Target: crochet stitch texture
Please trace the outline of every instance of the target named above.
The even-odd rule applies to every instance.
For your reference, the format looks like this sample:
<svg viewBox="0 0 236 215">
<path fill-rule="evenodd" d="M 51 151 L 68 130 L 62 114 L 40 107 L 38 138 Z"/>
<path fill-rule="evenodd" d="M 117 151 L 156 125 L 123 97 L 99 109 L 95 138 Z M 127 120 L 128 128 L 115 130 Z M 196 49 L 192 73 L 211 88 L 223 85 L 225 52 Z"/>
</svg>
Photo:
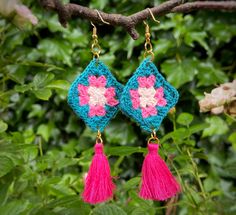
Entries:
<svg viewBox="0 0 236 215">
<path fill-rule="evenodd" d="M 150 58 L 146 58 L 137 69 L 124 88 L 122 95 L 120 99 L 120 109 L 127 115 L 137 122 L 145 131 L 150 132 L 154 129 L 158 129 L 162 121 L 172 107 L 177 103 L 179 96 L 178 91 L 166 81 L 162 75 L 158 71 L 155 65 L 151 62 Z"/>
<path fill-rule="evenodd" d="M 98 130 L 103 131 L 106 126 L 118 111 L 119 98 L 120 98 L 123 88 L 123 87 L 115 78 L 110 72 L 108 68 L 99 60 L 93 59 L 85 69 L 82 74 L 78 76 L 72 84 L 69 90 L 68 97 L 68 103 L 75 113 L 94 131 Z"/>
</svg>

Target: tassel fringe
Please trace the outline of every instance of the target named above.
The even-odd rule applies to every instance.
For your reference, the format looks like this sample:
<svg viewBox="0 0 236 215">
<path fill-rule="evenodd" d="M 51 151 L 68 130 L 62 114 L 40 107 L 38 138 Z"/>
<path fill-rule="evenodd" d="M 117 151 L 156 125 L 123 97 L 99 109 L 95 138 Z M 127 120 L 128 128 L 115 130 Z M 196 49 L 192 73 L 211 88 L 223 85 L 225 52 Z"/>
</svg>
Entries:
<svg viewBox="0 0 236 215">
<path fill-rule="evenodd" d="M 103 144 L 101 143 L 96 143 L 94 148 L 95 150 L 95 154 L 92 160 L 92 162 L 90 166 L 88 174 L 85 180 L 85 186 L 84 191 L 82 195 L 84 201 L 91 204 L 95 204 L 103 202 L 108 200 L 112 198 L 114 189 L 115 189 L 115 185 L 113 184 L 108 160 L 103 151 Z"/>
<path fill-rule="evenodd" d="M 162 159 L 157 152 L 160 145 L 156 144 L 150 144 L 152 143 L 148 144 L 148 153 L 145 158 L 143 163 L 142 170 L 142 180 L 141 189 L 139 195 L 141 198 L 145 199 L 163 201 L 174 196 L 179 192 L 181 191 L 180 185 L 178 183 L 168 168 L 166 164 Z"/>
</svg>

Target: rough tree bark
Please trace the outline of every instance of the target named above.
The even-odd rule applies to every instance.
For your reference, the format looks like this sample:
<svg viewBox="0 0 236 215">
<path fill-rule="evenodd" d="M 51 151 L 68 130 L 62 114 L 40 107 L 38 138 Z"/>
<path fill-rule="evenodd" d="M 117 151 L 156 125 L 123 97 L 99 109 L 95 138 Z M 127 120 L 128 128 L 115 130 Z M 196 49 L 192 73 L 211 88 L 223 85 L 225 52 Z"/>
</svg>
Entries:
<svg viewBox="0 0 236 215">
<path fill-rule="evenodd" d="M 236 1 L 195 1 L 186 3 L 182 0 L 170 0 L 150 9 L 155 16 L 159 17 L 169 13 L 186 13 L 190 12 L 194 10 L 216 10 L 232 12 L 230 11 L 236 11 Z M 64 5 L 58 0 L 39 0 L 40 4 L 46 9 L 55 11 L 58 14 L 59 20 L 62 26 L 66 27 L 67 23 L 70 19 L 74 17 L 78 17 L 89 20 L 96 23 L 104 24 L 99 16 L 98 11 L 76 4 L 69 3 Z M 99 12 L 103 19 L 111 25 L 114 26 L 120 26 L 124 28 L 130 35 L 134 39 L 138 39 L 139 35 L 135 28 L 137 24 L 152 16 L 147 8 L 143 10 L 128 16 L 125 16 L 121 14 L 110 14 L 100 11 Z"/>
</svg>

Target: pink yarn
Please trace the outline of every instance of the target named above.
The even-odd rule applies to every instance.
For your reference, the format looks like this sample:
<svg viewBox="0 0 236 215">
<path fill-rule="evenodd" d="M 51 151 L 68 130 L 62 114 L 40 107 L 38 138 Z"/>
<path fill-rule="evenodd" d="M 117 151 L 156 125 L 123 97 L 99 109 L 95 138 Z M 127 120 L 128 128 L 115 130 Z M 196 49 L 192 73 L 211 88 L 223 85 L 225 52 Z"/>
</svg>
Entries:
<svg viewBox="0 0 236 215">
<path fill-rule="evenodd" d="M 81 106 L 88 104 L 89 100 L 89 97 L 87 96 L 80 96 L 80 101 L 79 102 Z"/>
<path fill-rule="evenodd" d="M 94 76 L 90 76 L 88 77 L 89 81 L 89 85 L 91 86 L 98 87 L 105 87 L 106 85 L 106 77 L 103 75 L 98 77 Z"/>
<path fill-rule="evenodd" d="M 167 102 L 166 99 L 162 98 L 158 98 L 157 101 L 157 105 L 163 107 L 161 106 L 166 106 Z"/>
<path fill-rule="evenodd" d="M 137 90 L 130 90 L 130 94 L 132 102 L 132 105 L 134 109 L 138 109 L 140 105 L 139 95 Z"/>
<path fill-rule="evenodd" d="M 166 164 L 162 159 L 157 152 L 159 147 L 158 144 L 148 144 L 148 153 L 145 158 L 143 163 L 142 170 L 142 180 L 141 189 L 139 195 L 140 197 L 144 199 L 155 200 L 163 201 L 167 199 L 172 197 L 181 191 L 180 185 L 178 183 L 168 168 Z"/>
<path fill-rule="evenodd" d="M 156 77 L 153 75 L 151 75 L 147 77 L 139 77 L 137 78 L 138 84 L 139 84 L 138 89 L 131 89 L 129 90 L 133 109 L 141 109 L 142 117 L 145 118 L 152 116 L 156 116 L 158 112 L 156 107 L 163 107 L 167 105 L 167 101 L 164 97 L 164 89 L 163 87 L 155 88 L 154 87 L 156 81 Z"/>
<path fill-rule="evenodd" d="M 154 107 L 151 106 L 147 107 L 140 109 L 142 110 L 142 114 L 143 118 L 146 118 L 150 116 L 154 116 L 157 115 L 157 109 Z"/>
<path fill-rule="evenodd" d="M 156 89 L 155 99 L 156 98 L 162 98 L 164 95 L 164 91 L 163 87 L 160 87 Z"/>
<path fill-rule="evenodd" d="M 139 87 L 146 88 L 153 87 L 155 83 L 156 79 L 154 75 L 150 75 L 149 77 L 138 77 L 138 79 Z"/>
<path fill-rule="evenodd" d="M 79 102 L 81 106 L 87 105 L 89 106 L 88 117 L 103 116 L 107 115 L 106 114 L 106 105 L 113 107 L 119 104 L 119 101 L 115 98 L 116 96 L 116 92 L 114 87 L 110 87 L 106 88 L 106 77 L 102 75 L 98 77 L 94 76 L 90 76 L 88 77 L 89 81 L 89 86 L 81 85 L 83 84 L 78 84 Z"/>
<path fill-rule="evenodd" d="M 164 91 L 163 87 L 160 87 L 156 89 L 156 92 L 155 97 L 157 100 L 157 105 L 160 106 L 166 106 L 167 102 L 165 98 L 164 97 Z"/>
<path fill-rule="evenodd" d="M 89 117 L 100 116 L 105 116 L 106 113 L 105 108 L 104 106 L 98 105 L 94 106 L 90 105 L 89 114 L 88 112 Z"/>
<path fill-rule="evenodd" d="M 120 103 L 119 102 L 117 99 L 115 99 L 116 94 L 115 89 L 114 87 L 108 87 L 110 88 L 106 88 L 105 96 L 107 100 L 107 104 L 111 106 L 114 106 Z"/>
<path fill-rule="evenodd" d="M 89 100 L 88 91 L 88 87 L 80 84 L 79 83 L 78 88 L 79 92 L 80 100 L 79 102 L 81 106 L 88 104 Z"/>
<path fill-rule="evenodd" d="M 92 160 L 92 162 L 90 166 L 88 174 L 85 180 L 85 186 L 84 191 L 82 195 L 84 201 L 91 204 L 95 204 L 103 202 L 112 198 L 113 194 L 113 190 L 115 189 L 115 185 L 113 184 L 108 160 L 103 151 L 103 144 L 97 143 L 96 143 L 94 148 L 95 150 L 95 154 Z"/>
</svg>

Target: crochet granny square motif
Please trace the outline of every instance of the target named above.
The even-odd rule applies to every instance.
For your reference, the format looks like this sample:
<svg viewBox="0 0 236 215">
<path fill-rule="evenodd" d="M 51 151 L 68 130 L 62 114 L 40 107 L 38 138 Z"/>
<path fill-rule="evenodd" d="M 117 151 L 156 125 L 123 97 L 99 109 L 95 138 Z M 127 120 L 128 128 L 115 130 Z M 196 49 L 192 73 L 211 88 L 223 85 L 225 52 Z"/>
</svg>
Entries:
<svg viewBox="0 0 236 215">
<path fill-rule="evenodd" d="M 98 130 L 103 131 L 106 126 L 118 111 L 119 101 L 123 88 L 123 87 L 115 78 L 110 72 L 108 68 L 99 60 L 93 59 L 86 68 L 81 75 L 78 76 L 72 84 L 69 90 L 68 97 L 68 103 L 75 113 L 94 131 Z"/>
<path fill-rule="evenodd" d="M 137 69 L 124 88 L 120 101 L 120 107 L 123 112 L 134 120 L 146 131 L 150 132 L 154 129 L 158 129 L 162 121 L 172 107 L 177 103 L 179 96 L 178 91 L 166 81 L 162 75 L 158 71 L 155 65 L 151 62 L 150 58 L 146 58 Z"/>
</svg>

